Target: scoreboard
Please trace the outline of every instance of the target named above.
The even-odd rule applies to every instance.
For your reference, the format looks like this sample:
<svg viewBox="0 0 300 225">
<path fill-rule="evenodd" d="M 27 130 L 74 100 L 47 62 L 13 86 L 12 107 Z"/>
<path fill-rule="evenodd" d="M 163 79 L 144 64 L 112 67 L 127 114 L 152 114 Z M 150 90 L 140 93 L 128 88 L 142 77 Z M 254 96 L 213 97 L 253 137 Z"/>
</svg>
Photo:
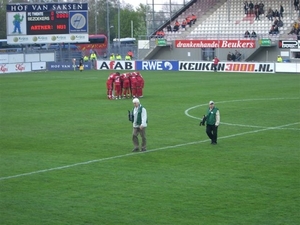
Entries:
<svg viewBox="0 0 300 225">
<path fill-rule="evenodd" d="M 69 32 L 69 12 L 59 12 L 51 11 L 49 12 L 27 12 L 27 34 L 30 35 L 53 34 L 68 34 Z"/>
<path fill-rule="evenodd" d="M 6 8 L 7 26 L 7 42 L 10 44 L 15 44 L 52 43 L 73 43 L 88 42 L 88 3 L 50 3 L 48 4 L 8 4 Z"/>
</svg>

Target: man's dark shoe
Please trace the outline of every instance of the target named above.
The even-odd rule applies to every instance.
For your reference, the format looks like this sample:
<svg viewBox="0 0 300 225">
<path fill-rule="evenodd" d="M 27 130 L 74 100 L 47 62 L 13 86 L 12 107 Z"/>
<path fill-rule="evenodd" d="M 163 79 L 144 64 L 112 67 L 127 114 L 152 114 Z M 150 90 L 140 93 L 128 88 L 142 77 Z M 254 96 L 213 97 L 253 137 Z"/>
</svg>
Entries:
<svg viewBox="0 0 300 225">
<path fill-rule="evenodd" d="M 134 152 L 138 152 L 139 150 L 139 148 L 135 148 L 131 151 Z"/>
<path fill-rule="evenodd" d="M 212 145 L 216 145 L 218 143 L 214 142 L 213 141 Z"/>
<path fill-rule="evenodd" d="M 146 151 L 146 148 L 142 148 L 141 150 L 142 152 Z"/>
</svg>

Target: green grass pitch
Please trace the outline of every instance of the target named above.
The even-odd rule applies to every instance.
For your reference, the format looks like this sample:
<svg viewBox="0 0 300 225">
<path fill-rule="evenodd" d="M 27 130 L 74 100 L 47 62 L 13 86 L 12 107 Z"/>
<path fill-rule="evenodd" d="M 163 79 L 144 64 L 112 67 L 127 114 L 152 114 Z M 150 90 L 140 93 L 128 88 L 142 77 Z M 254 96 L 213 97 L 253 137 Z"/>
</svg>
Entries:
<svg viewBox="0 0 300 225">
<path fill-rule="evenodd" d="M 107 100 L 105 83 L 110 71 L 62 72 L 44 72 L 0 75 L 0 225 L 173 225 L 297 225 L 300 220 L 300 162 L 299 158 L 300 140 L 300 76 L 296 74 L 265 74 L 193 72 L 142 72 L 145 82 L 144 97 L 140 101 L 148 111 L 147 153 L 132 153 L 132 126 L 127 117 L 127 111 L 133 107 L 131 100 Z M 199 120 L 205 112 L 210 100 L 214 100 L 221 113 L 218 144 L 212 147 L 205 133 L 205 128 L 199 125 Z"/>
</svg>

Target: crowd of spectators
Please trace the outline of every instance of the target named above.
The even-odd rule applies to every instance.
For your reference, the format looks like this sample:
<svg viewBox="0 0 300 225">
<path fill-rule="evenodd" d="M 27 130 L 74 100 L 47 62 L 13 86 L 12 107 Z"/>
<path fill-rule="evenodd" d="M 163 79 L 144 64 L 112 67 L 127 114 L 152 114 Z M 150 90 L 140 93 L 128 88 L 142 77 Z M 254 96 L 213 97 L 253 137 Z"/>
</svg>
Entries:
<svg viewBox="0 0 300 225">
<path fill-rule="evenodd" d="M 229 52 L 227 56 L 227 61 L 231 61 L 235 62 L 237 61 L 241 61 L 242 57 L 242 55 L 239 51 L 235 50 L 235 53 L 231 52 L 233 53 Z"/>
<path fill-rule="evenodd" d="M 181 23 L 177 20 L 175 21 L 173 26 L 169 23 L 166 28 L 167 32 L 177 32 L 180 28 L 185 29 L 188 27 L 192 27 L 193 23 L 194 25 L 197 19 L 197 16 L 194 14 L 192 14 L 190 15 L 181 21 Z M 165 33 L 162 28 L 162 30 L 158 30 L 155 35 L 156 38 L 164 38 L 165 34 Z"/>
<path fill-rule="evenodd" d="M 254 14 L 255 16 L 255 20 L 261 20 L 260 15 L 265 15 L 268 20 L 273 22 L 272 23 L 271 28 L 270 27 L 269 34 L 274 35 L 279 34 L 279 28 L 284 26 L 283 25 L 283 21 L 282 20 L 284 11 L 284 7 L 280 3 L 279 10 L 275 9 L 274 11 L 270 6 L 266 12 L 264 8 L 265 6 L 263 2 L 258 3 L 254 4 L 251 0 L 248 4 L 248 1 L 244 1 L 244 11 L 246 15 L 250 14 Z M 257 38 L 257 34 L 253 31 L 250 35 L 249 31 L 246 31 L 244 35 L 245 38 Z M 299 0 L 295 0 L 295 10 L 299 8 Z"/>
<path fill-rule="evenodd" d="M 167 25 L 167 31 L 170 32 L 177 32 L 180 28 L 180 27 L 184 29 L 186 29 L 188 27 L 192 27 L 193 23 L 194 25 L 197 19 L 197 16 L 194 14 L 192 14 L 190 15 L 181 21 L 181 24 L 177 19 L 174 23 L 173 28 L 171 24 L 171 23 Z"/>
</svg>

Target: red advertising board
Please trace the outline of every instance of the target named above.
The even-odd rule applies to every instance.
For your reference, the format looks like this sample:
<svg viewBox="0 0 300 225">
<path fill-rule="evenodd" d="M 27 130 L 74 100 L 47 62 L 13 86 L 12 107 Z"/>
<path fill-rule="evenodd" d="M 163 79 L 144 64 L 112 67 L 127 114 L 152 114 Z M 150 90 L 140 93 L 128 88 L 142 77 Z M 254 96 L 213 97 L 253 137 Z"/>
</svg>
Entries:
<svg viewBox="0 0 300 225">
<path fill-rule="evenodd" d="M 175 47 L 178 48 L 255 48 L 256 46 L 256 41 L 254 40 L 175 40 Z"/>
</svg>

